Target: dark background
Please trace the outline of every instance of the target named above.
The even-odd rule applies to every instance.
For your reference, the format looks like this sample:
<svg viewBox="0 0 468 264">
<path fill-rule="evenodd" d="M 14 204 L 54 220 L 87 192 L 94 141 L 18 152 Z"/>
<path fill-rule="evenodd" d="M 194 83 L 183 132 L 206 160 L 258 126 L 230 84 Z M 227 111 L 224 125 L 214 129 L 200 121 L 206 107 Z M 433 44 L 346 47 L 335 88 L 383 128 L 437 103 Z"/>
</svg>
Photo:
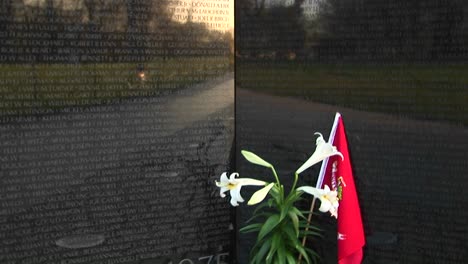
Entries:
<svg viewBox="0 0 468 264">
<path fill-rule="evenodd" d="M 336 111 L 342 114 L 348 137 L 367 241 L 364 251 L 364 263 L 463 263 L 468 251 L 468 229 L 465 224 L 468 201 L 463 191 L 466 182 L 468 135 L 467 123 L 468 81 L 467 53 L 468 49 L 468 4 L 464 1 L 380 1 L 364 0 L 282 1 L 238 0 L 236 4 L 236 124 L 237 150 L 247 149 L 256 153 L 274 165 L 286 182 L 315 149 L 315 131 L 322 132 L 327 139 Z M 327 230 L 324 239 L 309 242 L 323 254 L 323 263 L 336 263 L 334 221 L 317 218 Z M 259 177 L 266 180 L 272 180 L 269 172 L 247 163 L 238 155 L 238 169 L 243 177 Z M 241 235 L 240 263 L 246 263 L 252 237 Z M 315 185 L 319 165 L 301 176 L 303 185 Z M 251 208 L 244 207 L 239 211 L 241 221 L 247 219 Z"/>
<path fill-rule="evenodd" d="M 242 149 L 250 149 L 275 165 L 281 177 L 291 176 L 313 151 L 316 131 L 328 135 L 336 111 L 341 112 L 346 126 L 366 233 L 365 263 L 463 263 L 468 250 L 464 187 L 467 155 L 467 50 L 468 6 L 465 1 L 353 1 L 286 1 L 236 0 L 236 52 L 232 52 L 232 35 L 210 30 L 196 23 L 176 23 L 171 19 L 167 1 L 82 1 L 78 9 L 66 9 L 64 1 L 41 1 L 2 0 L 0 4 L 1 155 L 0 159 L 1 233 L 0 261 L 10 263 L 98 263 L 103 261 L 127 263 L 164 263 L 222 254 L 232 249 L 229 213 L 226 201 L 219 198 L 213 182 L 223 170 L 234 170 L 229 165 L 233 134 L 233 54 L 236 60 L 236 154 Z M 334 222 L 325 217 L 317 217 L 326 231 L 324 239 L 310 242 L 324 256 L 323 263 L 335 263 Z M 248 164 L 238 155 L 236 168 L 244 176 L 271 179 L 268 172 Z M 239 240 L 239 263 L 245 263 L 251 237 L 240 235 Z M 318 168 L 312 168 L 301 178 L 301 185 L 315 183 Z M 247 206 L 238 210 L 240 227 L 249 215 Z"/>
</svg>

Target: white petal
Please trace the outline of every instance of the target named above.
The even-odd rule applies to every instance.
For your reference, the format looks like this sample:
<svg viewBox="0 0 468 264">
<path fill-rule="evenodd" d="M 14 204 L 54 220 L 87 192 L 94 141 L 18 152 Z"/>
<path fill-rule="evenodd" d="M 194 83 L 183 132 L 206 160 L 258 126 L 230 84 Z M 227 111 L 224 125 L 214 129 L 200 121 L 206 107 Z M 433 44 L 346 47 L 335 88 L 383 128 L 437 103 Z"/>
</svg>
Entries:
<svg viewBox="0 0 468 264">
<path fill-rule="evenodd" d="M 253 205 L 259 203 L 264 200 L 264 199 L 274 185 L 274 183 L 271 183 L 269 184 L 263 188 L 254 193 L 248 202 L 248 205 Z"/>
<path fill-rule="evenodd" d="M 309 186 L 304 186 L 297 188 L 297 190 L 305 192 L 314 196 L 318 198 L 323 194 L 323 191 L 320 189 Z"/>
<path fill-rule="evenodd" d="M 343 160 L 343 155 L 339 152 L 337 151 L 336 147 L 333 146 L 329 143 L 325 142 L 325 141 L 320 133 L 315 133 L 320 135 L 318 139 L 317 137 L 316 144 L 317 145 L 316 149 L 312 155 L 296 172 L 298 174 L 328 157 L 335 155 L 340 155 Z"/>
<path fill-rule="evenodd" d="M 330 212 L 332 216 L 336 217 L 337 219 L 337 209 L 339 205 L 337 198 L 337 192 L 335 191 L 331 191 L 329 187 L 325 184 L 324 189 L 320 189 L 308 186 L 299 187 L 297 190 L 306 192 L 313 195 L 318 198 L 319 198 L 321 202 L 320 206 L 319 211 L 324 212 Z"/>
<path fill-rule="evenodd" d="M 230 202 L 232 206 L 237 206 L 239 205 L 238 202 L 242 202 L 244 201 L 240 194 L 240 185 L 239 187 L 234 189 L 230 190 L 230 194 L 231 198 Z"/>
<path fill-rule="evenodd" d="M 230 183 L 231 182 L 236 180 L 234 179 L 240 175 L 237 173 L 231 173 L 229 179 Z M 228 182 L 227 178 L 226 176 L 226 179 Z"/>
<path fill-rule="evenodd" d="M 332 200 L 332 206 L 337 209 L 339 207 L 339 203 L 338 200 L 334 200 L 333 202 Z"/>
<path fill-rule="evenodd" d="M 318 146 L 319 144 L 323 144 L 327 142 L 324 139 L 322 134 L 318 132 L 315 132 L 314 135 L 318 135 L 318 138 L 316 140 L 316 145 Z"/>
<path fill-rule="evenodd" d="M 337 219 L 338 218 L 338 214 L 337 210 L 333 209 L 331 210 L 330 211 L 331 215 Z"/>
<path fill-rule="evenodd" d="M 235 180 L 237 184 L 240 184 L 242 186 L 250 185 L 257 186 L 262 186 L 266 184 L 266 182 L 250 178 L 239 178 Z"/>
<path fill-rule="evenodd" d="M 216 186 L 221 188 L 222 187 L 228 186 L 227 185 L 227 183 L 226 183 L 215 181 L 215 184 Z"/>
<path fill-rule="evenodd" d="M 228 180 L 226 172 L 225 172 L 221 175 L 220 180 L 220 182 L 223 183 L 228 183 Z"/>
<path fill-rule="evenodd" d="M 239 205 L 237 202 L 237 200 L 233 197 L 232 196 L 230 201 L 231 205 L 235 207 Z"/>
<path fill-rule="evenodd" d="M 332 209 L 332 205 L 329 200 L 323 199 L 319 199 L 321 200 L 321 204 L 319 210 L 319 211 L 323 212 L 327 212 L 331 210 Z"/>
<path fill-rule="evenodd" d="M 221 187 L 220 190 L 220 196 L 223 198 L 227 196 L 224 194 L 224 193 L 229 190 L 228 189 L 227 187 Z"/>
<path fill-rule="evenodd" d="M 272 165 L 255 154 L 251 152 L 243 150 L 242 149 L 241 153 L 248 161 L 254 164 L 256 164 L 261 166 L 270 167 L 271 169 Z"/>
<path fill-rule="evenodd" d="M 240 187 L 238 188 L 232 189 L 230 192 L 231 198 L 234 199 L 239 202 L 244 202 L 244 200 L 241 195 L 240 192 Z"/>
</svg>

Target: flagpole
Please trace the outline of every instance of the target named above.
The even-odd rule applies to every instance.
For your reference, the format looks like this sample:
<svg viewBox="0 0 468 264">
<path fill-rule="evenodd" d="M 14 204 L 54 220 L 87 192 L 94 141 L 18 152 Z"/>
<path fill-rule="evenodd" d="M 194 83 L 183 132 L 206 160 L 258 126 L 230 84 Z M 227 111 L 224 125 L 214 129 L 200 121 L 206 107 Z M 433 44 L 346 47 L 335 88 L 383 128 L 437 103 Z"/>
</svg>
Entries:
<svg viewBox="0 0 468 264">
<path fill-rule="evenodd" d="M 320 188 L 323 182 L 323 181 L 325 175 L 325 171 L 327 167 L 329 158 L 326 158 L 326 159 L 322 161 L 321 168 L 320 170 L 318 180 L 317 178 L 316 188 Z M 333 145 L 333 142 L 335 137 L 338 124 L 338 121 L 341 116 L 341 115 L 338 111 L 335 115 L 335 117 L 328 141 L 329 143 Z M 307 225 L 305 229 L 306 233 L 309 229 L 308 226 L 310 225 L 312 218 L 313 210 L 315 205 L 316 199 L 316 197 L 314 197 L 311 203 L 311 204 L 307 221 Z M 304 247 L 305 245 L 307 240 L 307 236 L 305 235 L 302 240 L 302 246 Z M 299 254 L 298 260 L 298 264 L 300 264 L 302 260 L 302 254 Z"/>
<path fill-rule="evenodd" d="M 321 167 L 320 171 L 319 176 L 316 183 L 316 188 L 320 188 L 321 187 L 325 176 L 326 170 L 328 163 L 329 159 L 328 157 L 322 161 Z M 328 140 L 329 143 L 333 145 L 335 137 L 339 119 L 341 116 L 341 115 L 338 111 L 335 115 L 335 118 L 330 133 Z"/>
<path fill-rule="evenodd" d="M 306 233 L 309 229 L 308 226 L 311 222 L 312 217 L 313 209 L 315 205 L 316 197 L 314 197 L 311 203 L 311 204 L 307 221 L 307 226 L 305 228 Z M 307 239 L 307 237 L 305 234 L 302 240 L 302 246 L 304 247 L 306 243 Z M 302 254 L 299 254 L 298 260 L 298 264 L 300 264 L 302 259 Z"/>
</svg>

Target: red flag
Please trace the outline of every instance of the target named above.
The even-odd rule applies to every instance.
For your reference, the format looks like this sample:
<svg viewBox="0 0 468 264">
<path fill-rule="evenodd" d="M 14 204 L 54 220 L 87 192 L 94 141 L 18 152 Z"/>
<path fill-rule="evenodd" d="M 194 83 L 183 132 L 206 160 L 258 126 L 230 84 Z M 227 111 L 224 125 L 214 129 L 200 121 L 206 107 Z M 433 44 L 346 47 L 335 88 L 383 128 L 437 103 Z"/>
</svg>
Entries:
<svg viewBox="0 0 468 264">
<path fill-rule="evenodd" d="M 317 182 L 317 188 L 322 188 L 327 185 L 333 190 L 337 190 L 339 202 L 337 224 L 338 235 L 337 233 L 338 261 L 339 264 L 357 264 L 361 263 L 363 255 L 362 249 L 365 244 L 364 232 L 358 199 L 354 182 L 344 125 L 340 114 L 336 113 L 335 119 L 328 142 L 335 146 L 343 155 L 344 159 L 337 155 L 331 157 L 323 161 L 319 178 Z"/>
</svg>

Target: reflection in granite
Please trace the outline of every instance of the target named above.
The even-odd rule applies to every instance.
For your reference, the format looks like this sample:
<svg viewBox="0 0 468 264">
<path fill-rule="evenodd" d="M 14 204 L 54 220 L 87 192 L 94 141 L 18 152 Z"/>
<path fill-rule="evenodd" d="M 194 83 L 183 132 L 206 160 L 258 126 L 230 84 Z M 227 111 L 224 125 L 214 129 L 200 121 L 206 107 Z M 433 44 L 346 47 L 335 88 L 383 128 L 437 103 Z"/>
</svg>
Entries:
<svg viewBox="0 0 468 264">
<path fill-rule="evenodd" d="M 468 256 L 468 229 L 464 223 L 468 201 L 462 193 L 466 181 L 468 138 L 467 77 L 468 42 L 466 36 L 468 25 L 468 1 L 407 1 L 403 0 L 387 1 L 309 1 L 295 0 L 291 1 L 240 1 L 236 8 L 236 25 L 237 149 L 249 149 L 275 165 L 280 174 L 287 178 L 314 150 L 315 130 L 328 135 L 336 111 L 341 112 L 346 125 L 348 138 L 368 243 L 365 249 L 364 263 L 462 263 Z M 333 222 L 323 222 L 328 231 L 322 241 L 310 241 L 325 256 L 324 263 L 336 263 L 336 238 Z M 238 156 L 239 171 L 245 176 L 260 176 L 268 178 L 265 171 L 248 165 Z M 241 262 L 246 264 L 250 238 L 245 237 L 241 246 Z M 312 169 L 302 178 L 306 184 L 314 183 L 319 169 Z M 241 222 L 248 218 L 249 208 L 241 209 Z"/>
<path fill-rule="evenodd" d="M 32 260 L 43 259 L 53 264 L 63 260 L 85 263 L 131 257 L 134 261 L 162 257 L 167 257 L 174 260 L 229 252 L 231 222 L 229 208 L 218 196 L 213 183 L 217 172 L 225 169 L 229 161 L 229 147 L 232 141 L 233 117 L 233 80 L 230 74 L 211 82 L 201 84 L 168 96 L 132 98 L 117 104 L 64 108 L 59 113 L 2 119 L 2 218 L 3 226 L 1 235 L 6 244 L 1 248 L 3 260 L 7 263 L 14 262 L 21 258 Z M 199 105 L 200 97 L 212 99 Z"/>
<path fill-rule="evenodd" d="M 93 247 L 103 243 L 105 239 L 104 235 L 94 234 L 87 234 L 83 235 L 69 236 L 61 238 L 56 241 L 56 245 L 60 247 L 69 248 L 73 249 L 74 248 L 78 248 Z"/>
<path fill-rule="evenodd" d="M 228 206 L 218 197 L 214 183 L 218 173 L 230 166 L 234 124 L 234 104 L 232 11 L 233 1 L 206 1 L 188 8 L 188 2 L 163 0 L 87 1 L 30 1 L 15 0 L 0 2 L 0 242 L 0 263 L 77 263 L 190 263 L 201 258 L 216 258 L 219 263 L 233 259 L 232 228 L 233 220 Z"/>
<path fill-rule="evenodd" d="M 387 263 L 391 261 L 398 263 L 419 263 L 423 258 L 425 263 L 431 263 L 432 257 L 436 257 L 444 263 L 460 263 L 466 251 L 466 239 L 468 231 L 463 222 L 468 216 L 463 208 L 468 207 L 468 202 L 463 195 L 464 172 L 467 168 L 468 131 L 466 127 L 437 122 L 419 121 L 381 114 L 360 111 L 296 99 L 264 95 L 244 90 L 238 88 L 236 102 L 237 116 L 237 148 L 251 150 L 276 166 L 279 175 L 285 179 L 292 174 L 313 151 L 315 147 L 314 131 L 321 131 L 327 138 L 336 110 L 341 113 L 346 126 L 356 184 L 363 216 L 364 225 L 368 241 L 365 251 L 365 263 Z M 318 241 L 325 263 L 336 263 L 335 246 L 330 239 L 337 238 L 325 231 L 325 240 Z M 242 157 L 238 156 L 239 171 L 244 177 L 259 176 L 264 180 L 270 180 L 268 172 L 245 162 Z M 301 184 L 315 184 L 319 168 L 313 168 L 301 175 Z M 399 239 L 389 244 L 373 243 L 375 237 L 383 232 Z M 240 212 L 240 226 L 249 218 L 249 207 L 243 207 Z M 250 248 L 248 236 L 241 237 L 241 252 Z M 240 263 L 245 263 L 247 255 L 240 254 Z M 334 230 L 332 222 L 329 229 Z M 424 256 L 419 252 L 427 252 Z"/>
</svg>

